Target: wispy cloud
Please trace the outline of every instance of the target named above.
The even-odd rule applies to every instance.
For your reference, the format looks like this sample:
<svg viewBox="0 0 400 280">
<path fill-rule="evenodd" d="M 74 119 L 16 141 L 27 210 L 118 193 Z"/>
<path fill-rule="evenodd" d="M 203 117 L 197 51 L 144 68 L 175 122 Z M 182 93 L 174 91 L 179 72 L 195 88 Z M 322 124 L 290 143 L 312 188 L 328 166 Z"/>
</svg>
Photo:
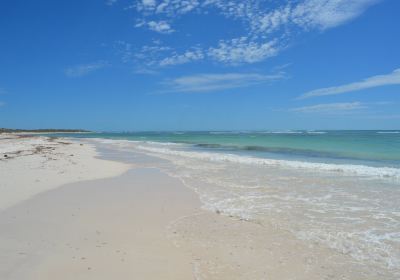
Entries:
<svg viewBox="0 0 400 280">
<path fill-rule="evenodd" d="M 161 60 L 161 56 L 165 56 L 165 53 L 171 52 L 172 48 L 171 47 L 165 46 L 158 40 L 153 40 L 151 45 L 146 45 L 139 47 L 141 48 L 136 48 L 133 43 L 128 42 L 124 41 L 118 41 L 114 43 L 114 47 L 118 55 L 120 55 L 122 62 L 126 63 L 140 61 L 142 65 L 139 65 L 139 68 L 144 69 L 143 65 L 144 66 L 158 66 L 165 57 Z M 178 56 L 175 53 L 170 56 Z"/>
<path fill-rule="evenodd" d="M 237 65 L 248 63 L 256 63 L 277 55 L 290 45 L 290 41 L 300 33 L 315 30 L 323 31 L 346 23 L 360 16 L 367 9 L 381 0 L 303 0 L 293 1 L 289 0 L 275 1 L 264 1 L 254 0 L 242 1 L 210 0 L 203 1 L 193 0 L 162 0 L 158 1 L 152 0 L 142 0 L 133 5 L 143 18 L 136 26 L 150 29 L 159 33 L 170 34 L 174 32 L 174 23 L 182 18 L 184 14 L 194 13 L 205 16 L 211 11 L 217 11 L 223 17 L 238 21 L 243 24 L 243 35 L 233 38 L 220 38 L 214 43 L 207 46 L 196 47 L 198 51 L 195 59 L 187 59 L 186 55 L 196 46 L 182 46 L 183 51 L 178 52 L 172 49 L 171 53 L 157 59 L 152 65 L 165 66 L 187 63 L 207 59 L 221 63 Z"/>
<path fill-rule="evenodd" d="M 0 107 L 4 106 L 5 104 L 5 102 L 0 101 Z"/>
<path fill-rule="evenodd" d="M 257 84 L 269 82 L 279 80 L 285 78 L 285 73 L 279 73 L 268 75 L 257 74 L 227 73 L 222 74 L 202 74 L 187 76 L 180 77 L 172 80 L 167 81 L 165 84 L 169 87 L 168 92 L 206 92 L 217 91 L 236 88 L 241 87 L 245 87 Z"/>
<path fill-rule="evenodd" d="M 252 63 L 264 60 L 267 58 L 277 55 L 279 51 L 284 47 L 278 45 L 278 40 L 273 40 L 268 42 L 262 43 L 258 43 L 253 41 L 246 37 L 242 37 L 227 41 L 220 41 L 217 47 L 211 47 L 208 51 L 208 56 L 217 61 L 232 64 L 248 63 Z"/>
<path fill-rule="evenodd" d="M 149 29 L 156 32 L 165 34 L 169 34 L 174 32 L 174 31 L 169 23 L 165 21 L 148 21 L 148 22 L 141 20 L 143 21 L 139 21 L 135 26 L 136 27 L 141 27 L 145 26 Z"/>
<path fill-rule="evenodd" d="M 365 79 L 361 81 L 343 85 L 318 89 L 310 91 L 297 98 L 299 99 L 304 99 L 313 97 L 333 95 L 341 94 L 377 87 L 389 85 L 400 85 L 400 68 L 388 74 L 373 76 Z"/>
<path fill-rule="evenodd" d="M 181 53 L 176 52 L 171 48 L 163 46 L 158 43 L 152 46 L 143 46 L 133 57 L 140 60 L 149 66 L 162 67 L 184 64 L 192 62 L 201 61 L 207 59 L 221 63 L 233 65 L 256 62 L 261 61 L 269 57 L 275 56 L 284 47 L 276 45 L 277 42 L 274 41 L 260 45 L 256 43 L 249 41 L 247 37 L 243 37 L 231 40 L 219 42 L 218 46 L 205 49 L 198 46 L 190 48 Z M 129 54 L 133 53 L 129 50 Z M 128 53 L 125 49 L 125 54 Z M 127 55 L 122 56 L 127 58 Z"/>
<path fill-rule="evenodd" d="M 360 102 L 349 102 L 347 103 L 330 103 L 320 104 L 309 106 L 300 107 L 291 109 L 289 110 L 293 112 L 306 113 L 327 113 L 331 114 L 338 113 L 349 112 L 357 110 L 369 108 L 366 105 Z"/>
<path fill-rule="evenodd" d="M 150 29 L 157 32 L 162 33 L 171 33 L 175 31 L 171 28 L 170 24 L 164 21 L 158 21 L 160 22 L 153 21 L 149 21 L 148 24 L 149 29 Z"/>
<path fill-rule="evenodd" d="M 370 6 L 380 1 L 381 0 L 306 0 L 294 7 L 291 12 L 291 20 L 296 24 L 305 29 L 315 28 L 323 30 L 341 25 L 350 21 L 359 16 Z"/>
<path fill-rule="evenodd" d="M 99 70 L 108 66 L 109 66 L 109 63 L 105 61 L 100 61 L 96 62 L 87 64 L 83 64 L 70 67 L 65 70 L 65 74 L 69 77 L 81 77 L 87 75 L 92 72 Z"/>
<path fill-rule="evenodd" d="M 175 1 L 165 0 L 158 1 L 152 0 L 143 0 L 138 2 L 136 5 L 136 9 L 140 12 L 142 12 L 147 15 L 158 14 L 167 16 L 171 17 L 175 17 L 179 15 L 185 14 L 200 6 L 200 2 L 197 0 L 173 0 Z"/>
<path fill-rule="evenodd" d="M 159 63 L 160 66 L 166 66 L 183 64 L 194 61 L 203 59 L 204 58 L 204 54 L 201 49 L 196 48 L 196 49 L 187 50 L 187 51 L 182 54 L 174 54 L 169 57 L 163 58 Z"/>
</svg>

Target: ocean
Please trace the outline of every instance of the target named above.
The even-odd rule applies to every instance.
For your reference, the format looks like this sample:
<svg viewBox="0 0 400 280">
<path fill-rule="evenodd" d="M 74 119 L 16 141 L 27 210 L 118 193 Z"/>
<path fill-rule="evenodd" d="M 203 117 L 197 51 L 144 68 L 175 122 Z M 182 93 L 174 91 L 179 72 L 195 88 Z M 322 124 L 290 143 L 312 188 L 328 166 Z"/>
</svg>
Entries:
<svg viewBox="0 0 400 280">
<path fill-rule="evenodd" d="M 68 134 L 63 136 L 72 137 L 95 138 L 95 141 L 115 146 L 126 153 L 137 152 L 165 159 L 170 163 L 158 167 L 172 176 L 177 177 L 198 194 L 205 209 L 246 220 L 273 226 L 292 233 L 294 237 L 312 244 L 317 244 L 350 256 L 357 262 L 382 273 L 400 277 L 400 131 L 324 131 L 257 131 L 157 132 Z"/>
</svg>

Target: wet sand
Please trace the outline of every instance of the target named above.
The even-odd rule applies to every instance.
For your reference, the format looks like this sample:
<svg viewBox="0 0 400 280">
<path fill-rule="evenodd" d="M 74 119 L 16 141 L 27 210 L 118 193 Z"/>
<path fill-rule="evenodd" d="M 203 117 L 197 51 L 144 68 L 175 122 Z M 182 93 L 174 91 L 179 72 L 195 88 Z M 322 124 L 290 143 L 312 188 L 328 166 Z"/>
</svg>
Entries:
<svg viewBox="0 0 400 280">
<path fill-rule="evenodd" d="M 181 188 L 178 182 L 154 169 L 136 169 L 114 178 L 66 185 L 61 188 L 40 195 L 19 205 L 2 212 L 0 216 L 0 243 L 2 249 L 0 255 L 1 264 L 0 275 L 2 279 L 139 279 L 192 279 L 192 269 L 191 258 L 177 248 L 169 241 L 165 230 L 168 224 L 182 215 L 191 213 L 198 203 L 195 196 L 187 190 Z"/>
</svg>

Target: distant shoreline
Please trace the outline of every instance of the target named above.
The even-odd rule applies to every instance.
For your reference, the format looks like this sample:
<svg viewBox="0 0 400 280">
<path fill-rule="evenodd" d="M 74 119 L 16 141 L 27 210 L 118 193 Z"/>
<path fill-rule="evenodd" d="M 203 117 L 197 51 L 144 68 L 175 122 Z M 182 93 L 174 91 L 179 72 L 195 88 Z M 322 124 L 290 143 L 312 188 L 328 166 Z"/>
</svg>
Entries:
<svg viewBox="0 0 400 280">
<path fill-rule="evenodd" d="M 25 129 L 14 129 L 0 128 L 0 134 L 3 133 L 12 133 L 17 134 L 21 133 L 25 134 L 27 133 L 34 134 L 55 133 L 93 133 L 93 131 L 84 130 L 80 129 L 31 129 L 33 130 Z"/>
</svg>

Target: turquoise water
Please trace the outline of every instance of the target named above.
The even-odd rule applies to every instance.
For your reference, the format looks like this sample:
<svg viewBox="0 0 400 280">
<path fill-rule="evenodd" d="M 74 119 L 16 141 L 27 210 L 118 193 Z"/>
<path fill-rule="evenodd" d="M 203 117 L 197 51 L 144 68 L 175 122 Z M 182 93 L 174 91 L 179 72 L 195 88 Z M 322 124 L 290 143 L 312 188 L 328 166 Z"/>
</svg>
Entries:
<svg viewBox="0 0 400 280">
<path fill-rule="evenodd" d="M 141 141 L 167 142 L 174 143 L 186 143 L 191 148 L 198 150 L 244 154 L 249 154 L 253 156 L 267 158 L 289 159 L 316 162 L 358 163 L 375 166 L 400 167 L 400 131 L 276 131 L 254 132 L 217 132 L 145 132 L 111 133 L 68 134 L 68 137 L 83 137 Z"/>
</svg>

